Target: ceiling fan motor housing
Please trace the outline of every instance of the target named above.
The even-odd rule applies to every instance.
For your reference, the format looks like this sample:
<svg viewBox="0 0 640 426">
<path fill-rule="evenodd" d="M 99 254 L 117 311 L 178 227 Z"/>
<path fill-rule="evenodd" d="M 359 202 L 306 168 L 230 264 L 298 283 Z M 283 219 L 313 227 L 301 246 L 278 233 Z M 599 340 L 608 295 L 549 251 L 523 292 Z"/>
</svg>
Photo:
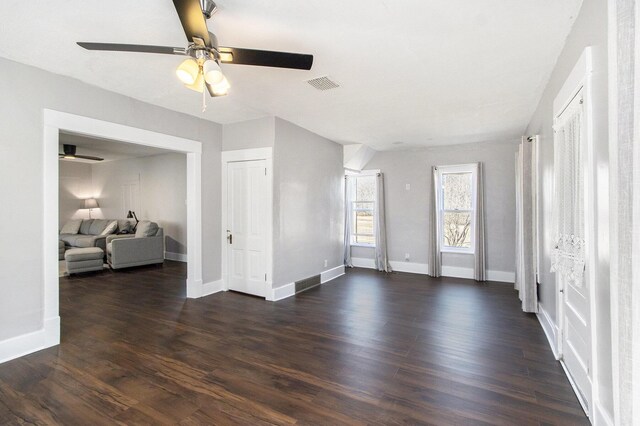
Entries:
<svg viewBox="0 0 640 426">
<path fill-rule="evenodd" d="M 217 11 L 217 7 L 214 1 L 210 0 L 200 0 L 200 4 L 202 11 L 202 12 L 206 19 L 210 19 L 213 14 Z"/>
</svg>

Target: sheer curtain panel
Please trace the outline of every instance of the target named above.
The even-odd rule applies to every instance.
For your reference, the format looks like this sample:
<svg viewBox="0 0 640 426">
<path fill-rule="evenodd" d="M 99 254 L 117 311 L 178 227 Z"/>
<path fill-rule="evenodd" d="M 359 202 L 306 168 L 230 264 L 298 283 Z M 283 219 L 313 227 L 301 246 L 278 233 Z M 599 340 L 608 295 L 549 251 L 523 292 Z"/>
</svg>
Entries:
<svg viewBox="0 0 640 426">
<path fill-rule="evenodd" d="M 345 193 L 344 214 L 345 218 L 344 235 L 344 265 L 348 267 L 353 267 L 351 256 L 351 237 L 352 221 L 351 208 L 354 197 L 352 179 L 355 179 L 350 176 L 345 176 Z"/>
<path fill-rule="evenodd" d="M 483 163 L 477 163 L 476 184 L 476 204 L 475 217 L 474 240 L 474 279 L 477 281 L 486 281 L 485 239 L 484 222 L 485 224 L 484 213 L 484 178 Z"/>
<path fill-rule="evenodd" d="M 375 225 L 375 263 L 377 271 L 388 272 L 392 272 L 387 253 L 387 245 L 385 217 L 384 175 L 381 173 L 376 174 L 376 197 L 374 217 Z"/>
<path fill-rule="evenodd" d="M 640 2 L 633 0 L 609 0 L 610 21 L 609 36 L 612 48 L 610 54 L 610 93 L 609 101 L 612 107 L 610 118 L 610 165 L 611 227 L 610 231 L 612 344 L 614 389 L 614 424 L 624 426 L 640 424 L 640 25 Z"/>
<path fill-rule="evenodd" d="M 533 210 L 534 206 L 533 197 L 534 183 L 532 177 L 532 143 L 523 138 L 516 156 L 516 265 L 515 288 L 519 293 L 519 297 L 522 303 L 522 311 L 527 312 L 538 313 L 538 303 L 537 286 L 535 280 L 535 272 Z"/>
<path fill-rule="evenodd" d="M 439 229 L 438 211 L 440 203 L 439 202 L 440 194 L 439 196 L 440 179 L 438 169 L 437 167 L 432 167 L 432 179 L 431 194 L 430 229 L 431 233 L 430 238 L 430 254 L 428 266 L 428 276 L 437 277 L 441 276 L 441 271 L 442 267 L 441 262 L 441 249 L 440 245 L 441 237 Z"/>
</svg>

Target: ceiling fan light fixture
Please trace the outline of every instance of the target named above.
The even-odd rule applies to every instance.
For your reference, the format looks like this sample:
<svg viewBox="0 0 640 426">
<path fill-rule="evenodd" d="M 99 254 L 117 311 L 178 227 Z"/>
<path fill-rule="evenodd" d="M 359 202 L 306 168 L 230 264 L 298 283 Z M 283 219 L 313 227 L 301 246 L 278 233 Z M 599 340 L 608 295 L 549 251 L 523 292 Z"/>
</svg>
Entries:
<svg viewBox="0 0 640 426">
<path fill-rule="evenodd" d="M 185 84 L 185 88 L 186 87 L 197 92 L 202 93 L 204 90 L 204 81 L 205 81 L 202 73 L 198 73 L 198 74 L 195 80 L 192 84 Z"/>
<path fill-rule="evenodd" d="M 200 68 L 198 64 L 195 60 L 191 59 L 187 59 L 181 63 L 176 70 L 176 74 L 181 81 L 186 85 L 193 85 L 197 80 L 200 75 Z"/>
<path fill-rule="evenodd" d="M 213 91 L 216 96 L 222 96 L 227 94 L 231 86 L 230 85 L 227 79 L 223 76 L 222 80 L 216 84 L 212 86 Z"/>
<path fill-rule="evenodd" d="M 206 60 L 203 65 L 203 69 L 204 77 L 207 83 L 211 85 L 216 85 L 222 82 L 225 77 L 224 76 L 220 67 L 216 61 L 212 60 Z"/>
</svg>

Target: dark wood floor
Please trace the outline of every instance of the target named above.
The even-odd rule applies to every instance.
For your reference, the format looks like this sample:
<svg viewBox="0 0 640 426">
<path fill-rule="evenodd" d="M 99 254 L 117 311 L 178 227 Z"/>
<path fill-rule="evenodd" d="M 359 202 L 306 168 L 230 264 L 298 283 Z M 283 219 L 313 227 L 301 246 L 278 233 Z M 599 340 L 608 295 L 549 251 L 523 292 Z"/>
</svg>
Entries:
<svg viewBox="0 0 640 426">
<path fill-rule="evenodd" d="M 168 261 L 165 266 L 60 278 L 62 345 L 0 365 L 0 424 L 66 424 L 70 425 L 131 424 L 409 424 L 501 424 L 510 425 L 547 424 L 588 424 L 562 370 L 553 357 L 536 317 L 521 312 L 516 294 L 508 284 L 478 284 L 471 281 L 396 273 L 386 275 L 367 270 L 351 270 L 347 275 L 292 298 L 275 303 L 231 292 L 217 294 L 198 300 L 185 300 L 184 265 Z"/>
</svg>

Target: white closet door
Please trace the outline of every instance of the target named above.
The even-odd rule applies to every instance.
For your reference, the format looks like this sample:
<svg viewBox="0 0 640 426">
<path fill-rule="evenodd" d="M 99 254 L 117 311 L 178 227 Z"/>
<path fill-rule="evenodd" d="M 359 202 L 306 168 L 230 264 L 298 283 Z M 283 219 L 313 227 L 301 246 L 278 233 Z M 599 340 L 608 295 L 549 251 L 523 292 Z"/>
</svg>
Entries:
<svg viewBox="0 0 640 426">
<path fill-rule="evenodd" d="M 267 190 L 266 161 L 262 160 L 228 163 L 227 193 L 228 197 L 227 252 L 229 279 L 229 289 L 262 297 L 266 296 L 266 222 L 266 200 Z"/>
</svg>

